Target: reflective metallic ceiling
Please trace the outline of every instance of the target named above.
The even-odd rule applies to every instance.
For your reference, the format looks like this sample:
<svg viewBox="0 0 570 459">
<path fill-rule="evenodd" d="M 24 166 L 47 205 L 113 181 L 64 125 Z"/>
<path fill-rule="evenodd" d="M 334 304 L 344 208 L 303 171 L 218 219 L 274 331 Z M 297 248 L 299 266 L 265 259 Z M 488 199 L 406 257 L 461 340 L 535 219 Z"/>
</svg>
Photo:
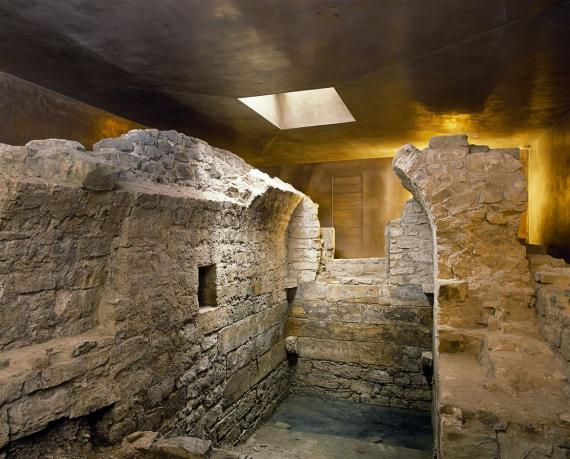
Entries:
<svg viewBox="0 0 570 459">
<path fill-rule="evenodd" d="M 432 134 L 466 132 L 473 142 L 511 147 L 531 143 L 570 108 L 570 0 L 337 0 L 2 0 L 0 7 L 0 70 L 151 127 L 178 130 L 232 150 L 258 166 L 389 156 L 406 141 L 422 147 Z M 281 131 L 240 102 L 236 98 L 327 87 L 335 87 L 357 122 Z"/>
</svg>

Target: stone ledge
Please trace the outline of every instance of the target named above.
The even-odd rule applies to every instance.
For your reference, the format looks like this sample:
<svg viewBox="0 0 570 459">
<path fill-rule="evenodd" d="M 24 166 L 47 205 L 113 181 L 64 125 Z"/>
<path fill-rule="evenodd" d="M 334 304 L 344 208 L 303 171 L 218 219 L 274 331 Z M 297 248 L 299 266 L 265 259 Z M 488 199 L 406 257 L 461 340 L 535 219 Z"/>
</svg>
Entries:
<svg viewBox="0 0 570 459">
<path fill-rule="evenodd" d="M 306 358 L 321 360 L 327 360 L 339 362 L 345 362 L 402 368 L 406 368 L 407 353 L 413 355 L 412 359 L 417 359 L 419 369 L 419 360 L 421 353 L 419 349 L 407 346 L 400 346 L 389 343 L 372 343 L 313 338 L 307 337 L 299 337 L 297 342 L 298 346 L 299 355 Z"/>
<path fill-rule="evenodd" d="M 562 391 L 542 392 L 529 391 L 516 394 L 509 394 L 497 389 L 490 390 L 485 388 L 485 373 L 483 367 L 471 356 L 464 354 L 444 354 L 439 356 L 440 380 L 440 396 L 437 408 L 441 418 L 441 441 L 440 448 L 445 452 L 445 456 L 461 458 L 482 457 L 499 457 L 499 450 L 504 451 L 511 435 L 515 442 L 508 447 L 507 451 L 521 454 L 512 457 L 529 457 L 530 453 L 543 450 L 549 452 L 546 456 L 564 457 L 564 452 L 558 449 L 570 435 L 570 424 L 565 424 L 564 417 L 570 402 L 564 395 Z"/>
</svg>

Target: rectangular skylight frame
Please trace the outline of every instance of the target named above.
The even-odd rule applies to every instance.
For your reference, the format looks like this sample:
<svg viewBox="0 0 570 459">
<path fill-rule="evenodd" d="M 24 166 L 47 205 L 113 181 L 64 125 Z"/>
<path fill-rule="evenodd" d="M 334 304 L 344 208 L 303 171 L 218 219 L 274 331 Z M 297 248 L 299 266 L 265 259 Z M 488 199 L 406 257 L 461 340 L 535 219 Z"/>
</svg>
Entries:
<svg viewBox="0 0 570 459">
<path fill-rule="evenodd" d="M 281 130 L 354 122 L 354 118 L 333 86 L 319 89 L 306 90 L 241 98 L 237 99 Z"/>
</svg>

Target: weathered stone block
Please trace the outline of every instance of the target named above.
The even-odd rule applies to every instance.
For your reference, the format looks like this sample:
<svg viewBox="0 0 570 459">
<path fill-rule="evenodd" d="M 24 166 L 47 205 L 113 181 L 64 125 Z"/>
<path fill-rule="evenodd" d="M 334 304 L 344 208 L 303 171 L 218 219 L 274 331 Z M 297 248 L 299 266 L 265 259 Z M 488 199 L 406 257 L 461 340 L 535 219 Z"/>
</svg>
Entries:
<svg viewBox="0 0 570 459">
<path fill-rule="evenodd" d="M 326 297 L 327 301 L 336 302 L 359 303 L 379 303 L 379 289 L 377 285 L 354 285 L 332 284 L 328 284 L 326 288 Z"/>
<path fill-rule="evenodd" d="M 115 189 L 115 182 L 118 176 L 118 171 L 114 168 L 105 164 L 98 164 L 97 166 L 86 174 L 82 184 L 82 188 L 95 191 L 109 191 Z"/>
<path fill-rule="evenodd" d="M 226 366 L 228 374 L 231 374 L 249 363 L 254 359 L 255 355 L 255 342 L 247 342 L 247 343 L 228 353 L 226 357 Z"/>
<path fill-rule="evenodd" d="M 258 371 L 254 378 L 252 383 L 256 384 L 270 373 L 286 359 L 285 343 L 284 339 L 276 344 L 267 352 L 259 357 L 258 362 Z"/>
<path fill-rule="evenodd" d="M 13 289 L 15 293 L 32 293 L 41 291 L 54 289 L 56 285 L 56 279 L 53 272 L 36 272 L 32 273 L 14 273 L 14 280 Z"/>
<path fill-rule="evenodd" d="M 229 377 L 224 388 L 223 395 L 224 397 L 223 402 L 224 406 L 228 406 L 241 397 L 251 386 L 256 373 L 257 373 L 257 362 L 255 360 Z"/>
<path fill-rule="evenodd" d="M 387 371 L 383 370 L 373 370 L 375 369 L 367 371 L 364 375 L 364 378 L 371 381 L 379 383 L 389 383 L 393 380 L 391 376 Z"/>
<path fill-rule="evenodd" d="M 458 147 L 470 147 L 467 139 L 467 135 L 447 135 L 445 136 L 435 136 L 431 137 L 428 143 L 429 148 L 436 149 L 446 149 Z"/>
<path fill-rule="evenodd" d="M 227 327 L 220 331 L 219 338 L 219 349 L 222 354 L 226 354 L 247 341 L 251 334 L 253 319 L 249 317 Z"/>
<path fill-rule="evenodd" d="M 212 442 L 208 440 L 204 440 L 191 437 L 170 437 L 172 438 L 161 439 L 155 442 L 152 449 L 165 458 L 178 459 L 206 459 L 209 455 L 212 449 Z"/>
<path fill-rule="evenodd" d="M 356 303 L 323 303 L 319 301 L 315 302 L 303 301 L 302 302 L 294 301 L 291 310 L 291 316 L 308 319 L 324 320 L 327 319 L 332 321 L 357 322 L 361 321 L 361 305 Z"/>
<path fill-rule="evenodd" d="M 487 152 L 491 149 L 488 146 L 484 145 L 469 145 L 469 152 L 472 153 L 476 153 Z"/>
<path fill-rule="evenodd" d="M 326 283 L 312 282 L 301 284 L 298 288 L 296 298 L 300 300 L 324 300 L 326 292 Z"/>
<path fill-rule="evenodd" d="M 255 351 L 258 356 L 271 348 L 275 343 L 283 339 L 284 335 L 285 324 L 284 322 L 267 330 L 259 335 L 255 339 Z"/>
<path fill-rule="evenodd" d="M 342 341 L 338 341 L 327 339 L 318 339 L 306 337 L 298 337 L 299 349 L 299 354 L 301 357 L 340 362 L 345 362 L 400 367 L 401 365 L 401 353 L 397 346 L 386 343 L 373 343 Z"/>
<path fill-rule="evenodd" d="M 229 318 L 227 309 L 222 308 L 216 308 L 208 311 L 200 312 L 196 318 L 196 322 L 200 327 L 204 336 L 226 326 L 229 322 Z"/>
<path fill-rule="evenodd" d="M 536 281 L 543 284 L 551 284 L 570 285 L 570 267 L 565 269 L 559 269 L 551 271 L 543 271 L 535 272 L 534 276 Z"/>
<path fill-rule="evenodd" d="M 67 415 L 69 415 L 72 403 L 68 387 L 60 386 L 48 391 L 42 392 L 38 392 L 31 397 L 23 398 L 14 402 L 10 406 L 10 439 L 14 440 L 38 431 L 44 428 L 49 422 Z"/>
<path fill-rule="evenodd" d="M 446 281 L 444 282 L 440 281 L 439 283 L 438 296 L 440 303 L 445 302 L 451 302 L 458 301 L 462 302 L 466 300 L 467 296 L 468 288 L 468 283 L 465 281 Z"/>
<path fill-rule="evenodd" d="M 10 427 L 8 423 L 8 419 L 7 410 L 6 406 L 3 406 L 0 410 L 0 448 L 1 448 L 8 443 L 10 434 Z"/>
</svg>

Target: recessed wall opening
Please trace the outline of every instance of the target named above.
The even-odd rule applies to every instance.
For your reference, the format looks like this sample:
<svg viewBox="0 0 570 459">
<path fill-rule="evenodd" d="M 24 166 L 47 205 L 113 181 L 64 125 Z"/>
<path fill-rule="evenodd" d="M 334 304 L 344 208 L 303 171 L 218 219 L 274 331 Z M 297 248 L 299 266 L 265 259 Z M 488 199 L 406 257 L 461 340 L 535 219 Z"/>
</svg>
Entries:
<svg viewBox="0 0 570 459">
<path fill-rule="evenodd" d="M 215 263 L 210 265 L 207 265 L 198 267 L 198 300 L 200 311 L 218 307 L 217 298 L 217 272 Z"/>
</svg>

